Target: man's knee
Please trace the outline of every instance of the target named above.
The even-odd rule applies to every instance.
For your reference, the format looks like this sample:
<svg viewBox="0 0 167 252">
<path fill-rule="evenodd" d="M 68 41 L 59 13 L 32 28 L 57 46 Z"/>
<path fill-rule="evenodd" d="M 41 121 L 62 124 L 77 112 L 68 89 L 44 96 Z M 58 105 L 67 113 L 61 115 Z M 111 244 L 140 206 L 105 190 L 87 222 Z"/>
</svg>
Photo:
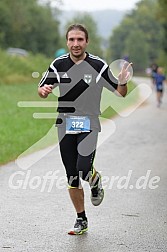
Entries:
<svg viewBox="0 0 167 252">
<path fill-rule="evenodd" d="M 68 176 L 67 174 L 68 186 L 70 188 L 79 188 L 81 184 L 80 179 L 78 175 L 76 176 L 71 176 L 73 175 Z"/>
</svg>

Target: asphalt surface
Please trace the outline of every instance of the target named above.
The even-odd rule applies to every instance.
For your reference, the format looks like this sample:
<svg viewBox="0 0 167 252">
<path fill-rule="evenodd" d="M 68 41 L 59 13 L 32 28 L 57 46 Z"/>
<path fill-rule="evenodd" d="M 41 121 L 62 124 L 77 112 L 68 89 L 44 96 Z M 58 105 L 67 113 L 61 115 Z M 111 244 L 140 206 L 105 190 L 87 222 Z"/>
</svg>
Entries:
<svg viewBox="0 0 167 252">
<path fill-rule="evenodd" d="M 103 130 L 105 134 L 101 133 L 101 143 L 97 150 L 95 166 L 102 173 L 105 190 L 105 197 L 103 203 L 98 207 L 92 206 L 90 200 L 90 193 L 88 185 L 84 184 L 86 209 L 89 222 L 89 232 L 81 236 L 69 236 L 67 233 L 74 223 L 75 219 L 75 212 L 70 200 L 66 186 L 64 169 L 60 157 L 58 148 L 54 146 L 43 151 L 30 155 L 19 163 L 12 162 L 6 165 L 0 167 L 0 252 L 49 252 L 53 251 L 66 252 L 93 252 L 97 251 L 102 252 L 167 252 L 167 246 L 167 129 L 167 92 L 165 92 L 161 109 L 156 107 L 155 92 L 141 105 L 133 110 L 126 117 L 118 116 L 108 123 L 104 123 Z M 141 78 L 135 78 L 138 84 L 147 82 L 149 86 L 151 81 Z M 53 171 L 57 177 L 54 180 L 46 179 L 47 174 L 53 177 Z M 39 157 L 40 160 L 28 167 L 30 161 L 34 160 Z M 114 125 L 110 133 L 110 123 Z"/>
</svg>

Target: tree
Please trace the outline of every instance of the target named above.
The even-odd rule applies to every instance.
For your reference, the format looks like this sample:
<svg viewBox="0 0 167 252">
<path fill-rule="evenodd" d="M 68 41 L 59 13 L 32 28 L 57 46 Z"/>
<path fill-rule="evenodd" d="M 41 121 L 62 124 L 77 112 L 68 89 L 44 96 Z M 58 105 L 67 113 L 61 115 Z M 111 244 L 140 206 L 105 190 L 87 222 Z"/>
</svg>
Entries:
<svg viewBox="0 0 167 252">
<path fill-rule="evenodd" d="M 147 68 L 149 62 L 148 55 L 148 45 L 146 40 L 145 35 L 141 30 L 137 29 L 134 30 L 133 29 L 126 40 L 125 44 L 124 55 L 128 55 L 131 62 L 134 62 L 133 67 L 135 71 L 140 72 Z"/>
<path fill-rule="evenodd" d="M 55 50 L 59 47 L 59 29 L 58 31 L 59 22 L 54 18 L 52 14 L 52 10 L 49 5 L 39 5 L 38 0 L 21 1 L 23 0 L 6 0 L 0 2 L 0 11 L 2 14 L 0 17 L 0 46 L 4 48 L 11 47 L 20 47 L 25 49 L 36 53 L 38 52 L 43 53 L 49 56 L 54 55 Z"/>
<path fill-rule="evenodd" d="M 132 12 L 125 16 L 121 23 L 114 31 L 110 38 L 109 44 L 110 46 L 110 54 L 113 60 L 114 59 L 122 58 L 127 51 L 132 55 L 133 53 L 133 58 L 138 61 L 139 66 L 136 68 L 142 70 L 139 57 L 142 55 L 144 61 L 143 66 L 143 71 L 146 63 L 150 64 L 157 61 L 160 53 L 160 49 L 162 46 L 163 31 L 162 24 L 158 21 L 156 16 L 157 6 L 157 0 L 143 0 L 138 2 L 136 6 L 132 11 Z M 141 55 L 139 54 L 139 49 L 140 47 Z M 134 51 L 136 47 L 136 52 Z"/>
<path fill-rule="evenodd" d="M 162 28 L 161 24 L 157 20 L 156 16 L 157 4 L 157 0 L 142 0 L 137 3 L 137 8 L 133 10 L 129 17 L 131 17 L 136 25 L 145 35 L 146 40 L 148 44 L 148 54 L 150 62 L 155 62 L 158 57 L 159 53 L 159 49 L 162 45 Z"/>
<path fill-rule="evenodd" d="M 134 26 L 133 21 L 131 18 L 127 17 L 125 18 L 124 18 L 120 25 L 114 29 L 112 34 L 109 39 L 109 56 L 110 60 L 114 60 L 122 58 L 124 55 L 125 47 L 125 43 L 124 43 L 128 37 L 130 31 L 133 30 Z"/>
<path fill-rule="evenodd" d="M 163 29 L 163 34 L 162 45 L 165 55 L 166 53 L 165 59 L 167 55 L 167 45 L 166 41 L 167 35 L 167 1 L 165 0 L 160 0 L 158 1 L 157 16 L 158 20 L 161 22 Z"/>
</svg>

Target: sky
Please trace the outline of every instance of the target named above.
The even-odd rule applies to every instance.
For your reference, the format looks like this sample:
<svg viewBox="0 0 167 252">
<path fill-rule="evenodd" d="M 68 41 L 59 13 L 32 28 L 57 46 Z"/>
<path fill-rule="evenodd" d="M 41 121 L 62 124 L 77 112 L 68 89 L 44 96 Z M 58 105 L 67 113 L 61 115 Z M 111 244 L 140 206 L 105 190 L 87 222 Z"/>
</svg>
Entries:
<svg viewBox="0 0 167 252">
<path fill-rule="evenodd" d="M 125 10 L 129 10 L 135 7 L 135 4 L 140 1 L 139 0 L 60 0 L 58 4 L 56 4 L 57 6 L 58 7 L 63 10 L 68 10 L 87 11 L 92 11 L 106 9 L 110 9 Z M 54 0 L 52 0 L 53 2 L 54 5 Z M 63 4 L 61 4 L 61 1 L 62 1 Z"/>
</svg>

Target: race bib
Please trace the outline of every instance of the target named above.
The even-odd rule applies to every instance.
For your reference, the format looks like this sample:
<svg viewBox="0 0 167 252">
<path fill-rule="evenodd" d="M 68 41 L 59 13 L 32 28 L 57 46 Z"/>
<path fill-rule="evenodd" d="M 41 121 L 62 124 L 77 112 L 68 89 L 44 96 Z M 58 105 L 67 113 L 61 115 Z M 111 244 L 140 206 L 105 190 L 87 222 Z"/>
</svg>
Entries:
<svg viewBox="0 0 167 252">
<path fill-rule="evenodd" d="M 75 134 L 85 132 L 90 132 L 90 121 L 89 117 L 85 116 L 70 116 L 66 117 L 66 133 L 71 134 Z"/>
</svg>

